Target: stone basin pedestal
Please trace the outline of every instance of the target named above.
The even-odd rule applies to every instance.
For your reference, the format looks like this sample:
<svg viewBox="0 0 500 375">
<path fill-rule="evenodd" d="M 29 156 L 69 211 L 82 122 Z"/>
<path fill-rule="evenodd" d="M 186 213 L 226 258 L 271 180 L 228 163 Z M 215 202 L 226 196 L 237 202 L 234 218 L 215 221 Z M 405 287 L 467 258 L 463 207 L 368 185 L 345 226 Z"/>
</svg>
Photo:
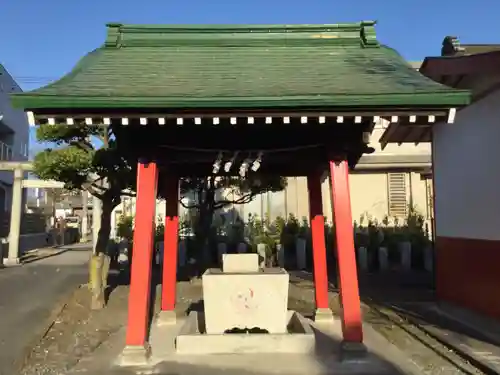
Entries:
<svg viewBox="0 0 500 375">
<path fill-rule="evenodd" d="M 308 321 L 297 312 L 287 310 L 289 279 L 289 275 L 283 268 L 259 268 L 258 254 L 246 253 L 248 254 L 223 254 L 223 269 L 211 269 L 206 271 L 202 278 L 204 308 L 204 312 L 191 312 L 176 339 L 176 352 L 184 354 L 247 353 L 267 352 L 272 353 L 308 353 L 314 350 L 315 338 Z M 245 330 L 251 330 L 248 334 Z"/>
<path fill-rule="evenodd" d="M 206 271 L 202 278 L 204 306 L 205 325 L 207 334 L 222 334 L 229 330 L 236 328 L 243 329 L 259 328 L 265 330 L 269 333 L 287 333 L 287 310 L 289 275 L 283 268 L 258 269 L 258 254 L 225 254 L 224 259 L 224 265 L 223 270 L 217 269 L 211 269 Z M 230 265 L 232 256 L 242 259 L 241 263 L 242 267 L 238 268 L 236 264 Z"/>
</svg>

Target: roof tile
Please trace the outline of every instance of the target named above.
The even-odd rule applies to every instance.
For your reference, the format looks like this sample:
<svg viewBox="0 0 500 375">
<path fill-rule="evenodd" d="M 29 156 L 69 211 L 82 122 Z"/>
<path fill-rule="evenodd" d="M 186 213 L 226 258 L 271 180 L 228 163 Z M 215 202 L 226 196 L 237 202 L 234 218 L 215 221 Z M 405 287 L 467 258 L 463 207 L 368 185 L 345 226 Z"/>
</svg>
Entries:
<svg viewBox="0 0 500 375">
<path fill-rule="evenodd" d="M 86 55 L 71 73 L 54 83 L 13 99 L 19 104 L 29 108 L 31 98 L 44 98 L 65 97 L 70 99 L 87 98 L 109 98 L 108 108 L 115 98 L 140 98 L 140 104 L 146 106 L 149 98 L 164 99 L 167 107 L 170 99 L 176 98 L 178 102 L 200 99 L 219 99 L 222 107 L 226 98 L 260 99 L 265 98 L 311 98 L 311 105 L 316 98 L 340 96 L 374 96 L 386 95 L 406 96 L 401 104 L 411 104 L 414 94 L 429 95 L 429 105 L 440 105 L 434 94 L 452 95 L 461 94 L 457 100 L 465 103 L 467 94 L 453 90 L 421 75 L 393 49 L 378 44 L 373 29 L 373 22 L 343 25 L 261 26 L 214 26 L 210 28 L 199 26 L 125 26 L 117 24 L 108 25 L 108 35 L 105 45 Z M 331 106 L 337 104 L 332 98 Z"/>
</svg>

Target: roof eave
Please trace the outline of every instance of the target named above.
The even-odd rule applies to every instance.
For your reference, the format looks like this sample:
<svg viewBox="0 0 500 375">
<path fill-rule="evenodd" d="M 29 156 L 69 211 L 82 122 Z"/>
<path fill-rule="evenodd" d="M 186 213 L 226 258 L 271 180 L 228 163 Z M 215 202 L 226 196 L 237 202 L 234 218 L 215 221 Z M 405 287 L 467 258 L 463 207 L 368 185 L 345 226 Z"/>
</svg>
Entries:
<svg viewBox="0 0 500 375">
<path fill-rule="evenodd" d="M 38 95 L 26 93 L 11 95 L 12 106 L 26 110 L 67 109 L 84 109 L 93 108 L 98 109 L 121 108 L 125 109 L 138 108 L 184 108 L 188 109 L 203 108 L 282 108 L 305 107 L 389 107 L 393 106 L 414 107 L 428 107 L 437 108 L 462 107 L 470 103 L 470 92 L 463 90 L 451 90 L 447 92 L 403 94 L 326 95 L 283 97 L 250 97 L 206 98 L 125 97 L 66 96 Z"/>
</svg>

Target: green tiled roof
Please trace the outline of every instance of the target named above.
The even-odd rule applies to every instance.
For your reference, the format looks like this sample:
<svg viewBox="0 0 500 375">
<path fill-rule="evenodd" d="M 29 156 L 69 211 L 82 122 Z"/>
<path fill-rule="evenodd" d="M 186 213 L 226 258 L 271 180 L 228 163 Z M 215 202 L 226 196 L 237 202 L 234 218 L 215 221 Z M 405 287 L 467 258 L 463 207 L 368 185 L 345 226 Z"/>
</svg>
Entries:
<svg viewBox="0 0 500 375">
<path fill-rule="evenodd" d="M 105 44 L 84 57 L 70 73 L 58 81 L 33 91 L 12 96 L 14 105 L 28 109 L 47 108 L 171 108 L 233 107 L 262 108 L 268 107 L 393 106 L 458 106 L 468 104 L 469 93 L 448 88 L 429 79 L 417 72 L 394 50 L 381 44 L 376 40 L 373 21 L 360 23 L 328 25 L 287 25 L 155 26 L 110 24 Z"/>
</svg>

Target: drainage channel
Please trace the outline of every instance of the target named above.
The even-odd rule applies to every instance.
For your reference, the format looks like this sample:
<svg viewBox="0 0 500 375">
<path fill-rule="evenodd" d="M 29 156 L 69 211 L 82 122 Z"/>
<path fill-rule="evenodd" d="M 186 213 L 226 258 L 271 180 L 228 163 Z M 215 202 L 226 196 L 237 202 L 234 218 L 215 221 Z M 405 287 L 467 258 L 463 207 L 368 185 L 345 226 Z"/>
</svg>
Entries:
<svg viewBox="0 0 500 375">
<path fill-rule="evenodd" d="M 438 374 L 449 373 L 471 375 L 477 375 L 481 374 L 492 375 L 500 374 L 500 358 L 492 355 L 491 351 L 486 352 L 490 357 L 488 362 L 484 352 L 472 350 L 468 345 L 460 344 L 451 344 L 442 329 L 432 324 L 427 324 L 418 318 L 399 313 L 391 306 L 380 305 L 372 300 L 364 298 L 364 319 L 378 331 L 402 350 L 406 354 L 410 356 L 412 361 L 426 374 Z M 398 330 L 403 331 L 406 339 L 395 339 L 398 335 Z M 408 336 L 412 339 L 413 344 L 409 343 Z"/>
</svg>

